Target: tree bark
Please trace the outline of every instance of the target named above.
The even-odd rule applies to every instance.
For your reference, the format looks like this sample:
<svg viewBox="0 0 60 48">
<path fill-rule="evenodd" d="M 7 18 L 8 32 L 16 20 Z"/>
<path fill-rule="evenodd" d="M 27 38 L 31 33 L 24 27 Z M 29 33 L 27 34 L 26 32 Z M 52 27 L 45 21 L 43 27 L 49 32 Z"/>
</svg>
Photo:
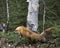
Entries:
<svg viewBox="0 0 60 48">
<path fill-rule="evenodd" d="M 8 32 L 9 20 L 9 9 L 8 0 L 6 0 L 7 12 L 7 32 Z"/>
<path fill-rule="evenodd" d="M 27 20 L 27 28 L 28 28 L 33 31 L 38 33 L 37 28 L 38 30 L 38 12 L 39 4 L 39 0 L 27 0 L 28 4 L 29 3 L 28 7 L 28 11 Z"/>
</svg>

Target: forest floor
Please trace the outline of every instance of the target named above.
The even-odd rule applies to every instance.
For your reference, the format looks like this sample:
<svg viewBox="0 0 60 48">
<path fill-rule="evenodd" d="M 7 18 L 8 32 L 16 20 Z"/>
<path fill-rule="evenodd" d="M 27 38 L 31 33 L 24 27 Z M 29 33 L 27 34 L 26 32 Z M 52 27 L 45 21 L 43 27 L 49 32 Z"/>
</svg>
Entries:
<svg viewBox="0 0 60 48">
<path fill-rule="evenodd" d="M 55 43 L 41 43 L 29 44 L 17 44 L 16 46 L 12 44 L 7 43 L 5 40 L 5 38 L 0 38 L 0 48 L 60 48 L 60 47 L 57 46 L 57 42 Z"/>
</svg>

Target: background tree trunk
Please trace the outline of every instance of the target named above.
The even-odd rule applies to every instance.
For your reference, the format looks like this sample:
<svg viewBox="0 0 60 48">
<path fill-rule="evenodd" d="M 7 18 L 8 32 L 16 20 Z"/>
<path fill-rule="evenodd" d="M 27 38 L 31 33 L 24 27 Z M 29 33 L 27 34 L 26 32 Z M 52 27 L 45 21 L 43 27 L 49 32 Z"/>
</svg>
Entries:
<svg viewBox="0 0 60 48">
<path fill-rule="evenodd" d="M 32 31 L 39 32 L 37 31 L 38 27 L 38 12 L 39 4 L 39 0 L 27 0 L 28 4 L 29 3 L 28 7 L 28 11 L 27 20 L 27 28 L 31 29 Z"/>
<path fill-rule="evenodd" d="M 6 0 L 7 12 L 7 32 L 8 32 L 9 20 L 9 11 L 8 0 Z"/>
</svg>

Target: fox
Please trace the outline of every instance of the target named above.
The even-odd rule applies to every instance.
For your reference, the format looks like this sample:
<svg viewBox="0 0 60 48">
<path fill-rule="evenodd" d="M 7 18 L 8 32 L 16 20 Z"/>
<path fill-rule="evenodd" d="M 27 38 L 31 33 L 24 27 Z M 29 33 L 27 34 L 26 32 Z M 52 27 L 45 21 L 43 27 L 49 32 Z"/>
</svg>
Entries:
<svg viewBox="0 0 60 48">
<path fill-rule="evenodd" d="M 26 27 L 22 26 L 18 26 L 15 30 L 15 31 L 23 36 L 23 37 L 36 40 L 37 41 L 44 41 L 45 43 L 46 39 L 45 36 L 46 36 L 50 33 L 52 32 L 53 29 L 54 31 L 55 27 L 51 27 L 46 29 L 42 32 L 39 34 L 35 32 L 34 32 Z"/>
</svg>

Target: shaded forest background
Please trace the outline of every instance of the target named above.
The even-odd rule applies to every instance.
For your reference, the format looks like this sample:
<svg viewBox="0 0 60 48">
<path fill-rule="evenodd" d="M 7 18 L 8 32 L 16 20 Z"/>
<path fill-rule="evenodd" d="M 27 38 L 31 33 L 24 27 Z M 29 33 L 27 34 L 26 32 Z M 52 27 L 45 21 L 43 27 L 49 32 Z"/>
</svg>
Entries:
<svg viewBox="0 0 60 48">
<path fill-rule="evenodd" d="M 17 26 L 21 25 L 26 26 L 26 22 L 27 18 L 26 20 L 27 16 L 28 8 L 28 2 L 27 4 L 26 0 L 9 0 L 9 17 L 10 15 L 9 20 L 9 28 L 7 28 L 11 31 L 13 31 Z M 46 19 L 45 28 L 55 25 L 56 25 L 60 24 L 60 20 L 59 22 L 60 18 L 60 0 L 51 0 L 53 1 L 49 0 L 45 0 L 46 6 Z M 6 23 L 7 21 L 7 17 L 6 4 L 6 0 L 0 0 L 0 22 L 3 23 L 1 22 Z M 40 3 L 39 10 L 39 30 L 42 31 L 42 25 L 43 27 L 42 23 L 43 24 L 42 20 L 43 22 L 43 10 L 44 12 L 43 8 L 43 4 L 42 0 L 40 0 L 39 5 Z"/>
<path fill-rule="evenodd" d="M 5 33 L 1 32 L 0 35 L 1 37 L 2 33 L 5 35 L 3 35 L 7 40 L 8 38 L 8 42 L 12 42 L 12 43 L 16 41 L 19 35 L 14 34 L 13 31 L 14 31 L 16 27 L 21 25 L 26 26 L 26 21 L 27 23 L 26 19 L 27 21 L 26 17 L 27 19 L 28 6 L 28 2 L 27 4 L 26 0 L 9 0 L 9 22 L 8 31 L 11 31 L 9 33 Z M 45 29 L 52 26 L 59 25 L 60 25 L 60 0 L 44 0 L 46 4 L 46 17 L 45 17 L 46 19 L 45 24 L 45 28 L 44 26 Z M 0 0 L 0 23 L 4 23 L 7 24 L 7 11 L 6 4 L 6 0 Z M 39 0 L 39 6 L 40 4 L 39 9 L 39 15 L 38 13 L 39 17 L 39 27 L 38 28 L 39 32 L 43 31 L 43 15 L 44 9 L 43 11 L 44 6 L 42 0 Z M 60 28 L 56 28 L 58 29 L 54 30 L 53 34 L 54 36 L 59 38 L 58 43 L 59 47 L 60 45 Z M 26 41 L 27 43 L 26 39 L 25 41 L 22 42 L 25 42 Z"/>
</svg>

